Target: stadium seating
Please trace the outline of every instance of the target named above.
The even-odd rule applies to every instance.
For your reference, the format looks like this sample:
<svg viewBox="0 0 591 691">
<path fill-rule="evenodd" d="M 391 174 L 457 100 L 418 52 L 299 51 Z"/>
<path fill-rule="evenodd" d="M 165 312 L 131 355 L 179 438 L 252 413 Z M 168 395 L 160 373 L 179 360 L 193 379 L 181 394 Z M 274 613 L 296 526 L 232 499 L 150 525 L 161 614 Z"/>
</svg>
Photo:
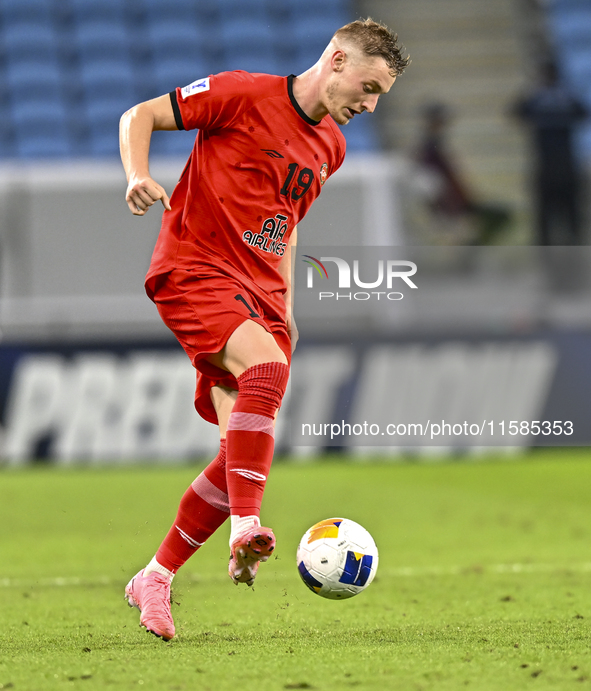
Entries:
<svg viewBox="0 0 591 691">
<path fill-rule="evenodd" d="M 172 2 L 162 2 L 162 0 L 139 0 L 138 5 L 146 18 L 148 22 L 157 23 L 174 19 L 181 22 L 191 22 L 206 23 L 217 19 L 218 15 L 218 2 L 198 3 L 193 0 L 175 0 Z"/>
<path fill-rule="evenodd" d="M 68 125 L 68 113 L 64 105 L 59 101 L 52 101 L 41 95 L 38 100 L 31 100 L 14 104 L 11 111 L 15 136 L 15 142 L 14 151 L 17 156 L 24 158 L 67 157 L 73 154 Z"/>
<path fill-rule="evenodd" d="M 205 57 L 209 52 L 215 50 L 216 36 L 212 36 L 208 26 L 194 20 L 190 22 L 173 18 L 169 18 L 161 22 L 150 23 L 147 30 L 147 36 L 152 54 L 157 61 L 168 58 L 187 59 L 194 59 L 201 56 Z"/>
<path fill-rule="evenodd" d="M 347 144 L 347 151 L 365 151 L 369 152 L 378 150 L 378 143 L 375 129 L 367 126 L 367 116 L 361 117 L 355 115 L 355 118 L 344 127 L 343 131 Z"/>
<path fill-rule="evenodd" d="M 81 62 L 90 61 L 103 58 L 107 55 L 110 60 L 119 60 L 123 62 L 129 59 L 132 38 L 124 25 L 114 19 L 107 20 L 103 19 L 84 22 L 80 22 L 76 25 L 74 33 L 74 43 Z"/>
<path fill-rule="evenodd" d="M 134 84 L 134 73 L 131 64 L 106 57 L 105 58 L 85 62 L 80 65 L 80 81 L 84 97 L 90 102 L 117 98 L 123 100 L 127 100 L 131 106 L 136 100 Z"/>
<path fill-rule="evenodd" d="M 211 73 L 210 67 L 208 63 L 200 58 L 189 60 L 183 60 L 179 58 L 169 58 L 157 62 L 153 68 L 155 95 L 159 95 L 173 91 L 177 87 L 185 86 L 200 78 L 207 76 Z"/>
<path fill-rule="evenodd" d="M 226 70 L 243 69 L 248 71 L 272 73 L 274 69 L 274 60 L 276 52 L 275 42 L 276 34 L 270 25 L 255 19 L 240 16 L 236 16 L 224 22 L 221 27 L 220 36 L 224 49 L 222 61 L 222 69 Z"/>
<path fill-rule="evenodd" d="M 189 22 L 182 22 L 176 19 L 169 19 L 160 23 L 148 25 L 147 36 L 150 47 L 150 71 L 155 76 L 159 94 L 171 90 L 175 87 L 185 85 L 205 74 L 215 71 L 214 64 L 219 53 L 216 38 L 202 25 L 195 21 Z"/>
<path fill-rule="evenodd" d="M 69 0 L 68 4 L 75 22 L 107 19 L 113 21 L 118 21 L 123 22 L 126 18 L 126 11 L 127 3 L 123 0 Z"/>
<path fill-rule="evenodd" d="M 19 22 L 23 22 L 32 21 L 40 23 L 45 22 L 50 22 L 54 12 L 55 5 L 54 0 L 1 0 L 0 5 L 0 15 L 4 24 L 10 25 Z"/>
<path fill-rule="evenodd" d="M 316 16 L 318 13 L 318 0 L 286 0 L 285 3 L 293 17 L 300 16 Z M 345 13 L 350 13 L 350 8 L 349 3 L 338 0 L 322 0 L 322 13 L 330 16 L 336 13 L 344 14 Z M 344 21 L 351 21 L 351 19 L 347 19 Z"/>
<path fill-rule="evenodd" d="M 191 151 L 195 140 L 196 133 L 194 131 L 182 132 L 157 132 L 153 133 L 151 147 L 151 154 L 159 156 L 178 156 L 186 159 Z"/>
<path fill-rule="evenodd" d="M 249 2 L 247 3 L 242 0 L 217 0 L 216 4 L 218 13 L 218 19 L 222 25 L 228 21 L 234 21 L 239 18 L 244 19 L 249 19 L 264 23 L 272 22 L 272 3 L 259 0 L 259 2 Z"/>
<path fill-rule="evenodd" d="M 589 45 L 591 41 L 591 4 L 590 6 L 573 8 L 568 11 L 556 14 L 553 19 L 553 29 L 559 43 L 564 48 L 569 49 L 574 45 L 583 47 Z"/>
<path fill-rule="evenodd" d="M 563 78 L 583 100 L 591 112 L 591 6 L 588 0 L 551 0 L 548 4 L 548 25 L 553 38 L 559 60 Z M 591 158 L 591 124 L 587 124 L 581 128 L 578 140 L 578 149 L 583 157 Z"/>
<path fill-rule="evenodd" d="M 59 51 L 59 40 L 53 28 L 45 22 L 16 22 L 10 26 L 10 30 L 4 33 L 3 40 L 3 48 L 6 60 L 36 60 L 43 61 L 57 58 Z"/>
<path fill-rule="evenodd" d="M 294 59 L 294 71 L 298 73 L 304 70 L 318 59 L 334 32 L 334 27 L 342 25 L 341 17 L 335 17 L 329 22 L 319 22 L 312 16 L 301 16 L 293 19 L 290 25 L 289 43 Z"/>
<path fill-rule="evenodd" d="M 32 61 L 14 61 L 8 64 L 5 71 L 6 84 L 9 88 L 11 102 L 15 104 L 30 100 L 31 98 L 38 99 L 45 97 L 51 100 L 58 100 L 64 97 L 63 74 L 56 61 L 49 61 L 44 62 Z"/>
<path fill-rule="evenodd" d="M 302 72 L 315 61 L 337 27 L 352 19 L 348 0 L 283 0 L 279 3 L 272 0 L 218 0 L 214 3 L 197 3 L 191 0 L 11 0 L 0 0 L 0 158 L 20 157 L 105 156 L 117 155 L 117 122 L 123 111 L 135 103 L 166 93 L 203 76 L 230 68 L 287 75 Z M 152 151 L 162 155 L 185 155 L 190 149 L 189 135 L 156 134 Z M 372 148 L 375 144 L 374 124 L 368 120 L 354 123 L 347 136 L 351 149 Z M 45 110 L 41 104 L 41 90 L 49 102 Z"/>
</svg>

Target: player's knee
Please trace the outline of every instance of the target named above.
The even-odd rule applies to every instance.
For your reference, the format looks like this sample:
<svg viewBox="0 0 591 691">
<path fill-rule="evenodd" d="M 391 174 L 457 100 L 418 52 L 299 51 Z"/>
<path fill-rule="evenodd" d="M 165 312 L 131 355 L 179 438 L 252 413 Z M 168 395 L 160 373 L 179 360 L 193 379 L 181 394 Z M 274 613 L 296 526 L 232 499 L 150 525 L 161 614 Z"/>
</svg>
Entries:
<svg viewBox="0 0 591 691">
<path fill-rule="evenodd" d="M 250 411 L 274 418 L 276 410 L 280 407 L 286 389 L 289 376 L 289 366 L 281 362 L 267 362 L 252 366 L 237 378 L 239 391 L 237 403 L 240 407 L 248 402 L 249 408 L 254 408 Z"/>
</svg>

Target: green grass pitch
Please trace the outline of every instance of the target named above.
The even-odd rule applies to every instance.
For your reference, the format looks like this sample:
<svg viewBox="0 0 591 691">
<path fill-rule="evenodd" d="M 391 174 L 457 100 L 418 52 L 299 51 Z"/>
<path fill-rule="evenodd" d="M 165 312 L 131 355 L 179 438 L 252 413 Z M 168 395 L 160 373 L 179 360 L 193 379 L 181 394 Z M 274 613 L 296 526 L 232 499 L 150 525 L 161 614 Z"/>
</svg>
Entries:
<svg viewBox="0 0 591 691">
<path fill-rule="evenodd" d="M 515 459 L 486 458 L 479 462 L 399 463 L 323 461 L 318 463 L 276 462 L 266 491 L 263 517 L 277 531 L 277 557 L 261 567 L 254 590 L 234 586 L 226 575 L 229 535 L 225 526 L 181 571 L 174 582 L 173 612 L 179 635 L 167 645 L 139 628 L 139 614 L 125 605 L 123 591 L 126 581 L 150 559 L 172 521 L 182 492 L 201 468 L 197 466 L 4 470 L 0 475 L 0 689 L 34 691 L 77 689 L 248 690 L 316 689 L 320 691 L 367 690 L 476 690 L 570 689 L 591 688 L 591 451 L 583 450 L 534 452 Z M 347 601 L 325 601 L 304 588 L 294 564 L 298 539 L 313 522 L 340 514 L 368 527 L 381 551 L 377 579 L 362 595 Z"/>
</svg>

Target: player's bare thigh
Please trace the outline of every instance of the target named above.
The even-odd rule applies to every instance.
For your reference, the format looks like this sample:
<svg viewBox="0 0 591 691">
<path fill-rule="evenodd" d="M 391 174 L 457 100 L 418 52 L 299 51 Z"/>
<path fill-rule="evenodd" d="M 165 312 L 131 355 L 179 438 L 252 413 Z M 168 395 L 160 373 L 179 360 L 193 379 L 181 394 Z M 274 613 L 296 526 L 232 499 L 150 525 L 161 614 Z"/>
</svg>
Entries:
<svg viewBox="0 0 591 691">
<path fill-rule="evenodd" d="M 238 391 L 230 388 L 219 386 L 213 386 L 210 391 L 210 396 L 217 415 L 220 434 L 220 438 L 224 439 L 226 435 L 229 417 L 237 397 Z"/>
<path fill-rule="evenodd" d="M 269 362 L 280 362 L 287 365 L 287 358 L 277 343 L 273 335 L 258 323 L 248 319 L 238 326 L 230 336 L 224 347 L 220 352 L 211 355 L 206 359 L 213 364 L 229 372 L 237 377 L 252 366 Z"/>
</svg>

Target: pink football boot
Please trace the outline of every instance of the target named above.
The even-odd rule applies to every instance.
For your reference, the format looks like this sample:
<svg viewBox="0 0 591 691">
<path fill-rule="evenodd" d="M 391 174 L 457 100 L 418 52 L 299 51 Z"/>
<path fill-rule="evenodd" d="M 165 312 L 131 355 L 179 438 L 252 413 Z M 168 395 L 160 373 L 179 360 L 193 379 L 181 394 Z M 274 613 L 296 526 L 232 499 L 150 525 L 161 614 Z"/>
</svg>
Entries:
<svg viewBox="0 0 591 691">
<path fill-rule="evenodd" d="M 140 625 L 145 627 L 147 631 L 166 641 L 171 640 L 175 635 L 174 623 L 171 615 L 170 594 L 170 580 L 157 572 L 153 572 L 144 577 L 142 570 L 129 582 L 125 589 L 125 597 L 130 607 L 135 607 L 141 612 Z"/>
<path fill-rule="evenodd" d="M 255 526 L 240 534 L 231 545 L 231 555 L 229 563 L 229 575 L 235 584 L 245 583 L 251 587 L 256 576 L 260 562 L 267 561 L 274 549 L 276 541 L 272 530 L 264 527 Z"/>
</svg>

